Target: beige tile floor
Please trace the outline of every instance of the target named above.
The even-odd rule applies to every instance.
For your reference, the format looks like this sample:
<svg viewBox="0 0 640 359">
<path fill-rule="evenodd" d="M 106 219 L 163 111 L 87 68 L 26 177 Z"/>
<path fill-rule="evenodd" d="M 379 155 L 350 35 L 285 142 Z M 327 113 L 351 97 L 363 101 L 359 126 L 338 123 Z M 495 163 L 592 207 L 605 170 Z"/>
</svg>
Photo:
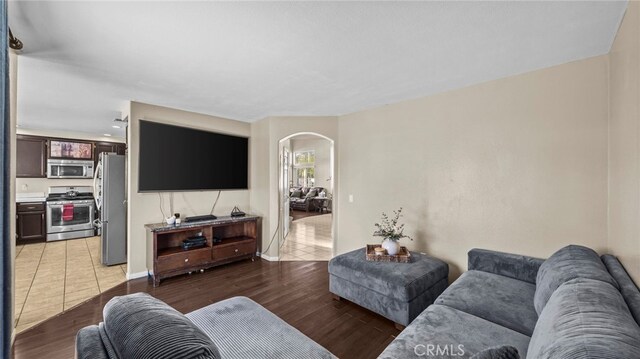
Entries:
<svg viewBox="0 0 640 359">
<path fill-rule="evenodd" d="M 126 265 L 104 266 L 100 263 L 99 254 L 100 237 L 91 237 L 83 239 L 21 245 L 16 247 L 15 274 L 15 326 L 18 333 L 45 320 L 125 281 Z"/>
<path fill-rule="evenodd" d="M 331 232 L 332 214 L 321 215 L 303 218 L 292 222 L 289 233 L 280 249 L 280 260 L 287 261 L 297 261 L 314 260 L 327 261 L 332 258 L 332 250 L 333 242 Z"/>
</svg>

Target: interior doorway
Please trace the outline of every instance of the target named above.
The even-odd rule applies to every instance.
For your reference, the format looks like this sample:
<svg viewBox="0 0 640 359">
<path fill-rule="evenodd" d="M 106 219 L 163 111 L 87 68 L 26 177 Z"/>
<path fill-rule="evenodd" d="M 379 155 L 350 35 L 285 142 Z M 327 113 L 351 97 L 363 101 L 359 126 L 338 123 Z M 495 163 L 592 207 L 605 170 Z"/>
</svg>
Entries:
<svg viewBox="0 0 640 359">
<path fill-rule="evenodd" d="M 314 133 L 298 133 L 285 138 L 279 141 L 280 164 L 279 179 L 280 223 L 282 230 L 279 239 L 279 259 L 285 261 L 325 261 L 331 259 L 334 253 L 333 226 L 334 222 L 333 197 L 335 193 L 334 182 L 334 141 L 324 136 Z"/>
</svg>

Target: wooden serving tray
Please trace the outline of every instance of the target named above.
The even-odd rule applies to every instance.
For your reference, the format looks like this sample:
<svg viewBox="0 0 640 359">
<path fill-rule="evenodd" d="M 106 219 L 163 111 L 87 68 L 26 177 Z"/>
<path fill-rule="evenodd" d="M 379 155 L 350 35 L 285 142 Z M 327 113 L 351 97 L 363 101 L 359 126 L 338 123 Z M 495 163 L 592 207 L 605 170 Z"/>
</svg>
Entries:
<svg viewBox="0 0 640 359">
<path fill-rule="evenodd" d="M 366 247 L 366 260 L 370 261 L 389 262 L 407 263 L 410 262 L 411 256 L 409 251 L 405 246 L 401 246 L 400 252 L 396 255 L 391 256 L 387 254 L 380 255 L 376 255 L 374 249 L 381 246 L 378 244 L 368 244 Z"/>
</svg>

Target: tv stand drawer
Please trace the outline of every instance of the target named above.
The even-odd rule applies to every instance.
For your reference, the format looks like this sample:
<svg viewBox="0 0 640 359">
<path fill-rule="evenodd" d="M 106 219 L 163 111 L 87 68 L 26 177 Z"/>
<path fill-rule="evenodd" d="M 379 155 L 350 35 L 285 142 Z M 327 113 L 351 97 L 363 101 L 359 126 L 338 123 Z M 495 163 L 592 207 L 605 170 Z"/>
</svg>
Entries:
<svg viewBox="0 0 640 359">
<path fill-rule="evenodd" d="M 210 260 L 210 247 L 203 248 L 190 250 L 168 256 L 158 256 L 157 267 L 158 271 L 162 272 L 186 268 L 207 264 Z"/>
<path fill-rule="evenodd" d="M 215 261 L 223 260 L 239 256 L 242 256 L 256 253 L 256 244 L 255 240 L 248 240 L 246 241 L 240 242 L 224 245 L 214 246 L 212 253 L 212 259 Z"/>
</svg>

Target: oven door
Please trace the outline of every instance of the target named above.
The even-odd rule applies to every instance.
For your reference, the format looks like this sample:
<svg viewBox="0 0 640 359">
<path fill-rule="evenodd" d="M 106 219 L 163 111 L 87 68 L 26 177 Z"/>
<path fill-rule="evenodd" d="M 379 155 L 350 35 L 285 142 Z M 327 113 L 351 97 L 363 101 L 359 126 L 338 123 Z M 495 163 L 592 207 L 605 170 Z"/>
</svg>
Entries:
<svg viewBox="0 0 640 359">
<path fill-rule="evenodd" d="M 57 233 L 82 230 L 93 229 L 93 222 L 95 218 L 94 203 L 92 200 L 83 200 L 79 201 L 71 201 L 47 202 L 47 233 Z M 73 205 L 73 207 L 69 206 L 65 212 L 65 205 Z"/>
</svg>

